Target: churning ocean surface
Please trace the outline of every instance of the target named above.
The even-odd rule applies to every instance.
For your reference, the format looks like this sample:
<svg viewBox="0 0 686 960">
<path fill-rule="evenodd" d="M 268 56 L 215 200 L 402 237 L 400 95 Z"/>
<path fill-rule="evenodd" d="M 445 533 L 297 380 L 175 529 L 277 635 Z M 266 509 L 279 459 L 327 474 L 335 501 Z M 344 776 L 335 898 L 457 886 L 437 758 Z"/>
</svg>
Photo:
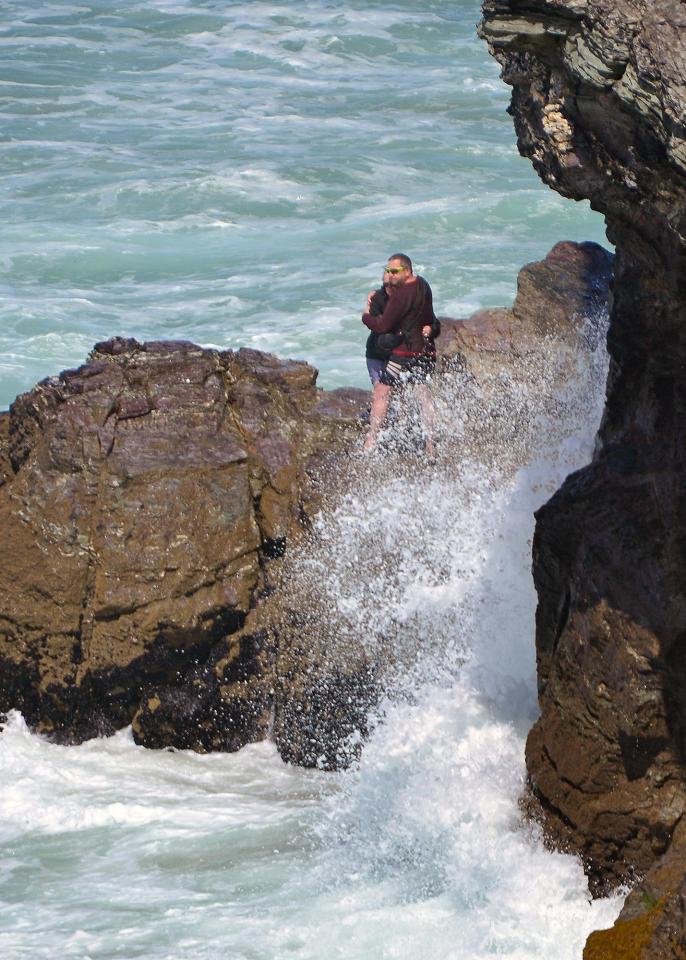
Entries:
<svg viewBox="0 0 686 960">
<path fill-rule="evenodd" d="M 253 347 L 307 360 L 319 368 L 321 386 L 365 385 L 361 309 L 389 253 L 405 250 L 433 286 L 437 313 L 455 316 L 513 300 L 518 269 L 562 239 L 605 241 L 601 218 L 547 190 L 519 154 L 497 65 L 477 38 L 478 0 L 235 2 L 228 0 L 2 1 L 1 43 L 0 410 L 43 377 L 83 362 L 95 342 L 118 334 L 142 340 L 180 338 L 223 348 Z M 613 922 L 617 901 L 590 902 L 578 861 L 548 851 L 519 815 L 525 734 L 536 714 L 530 545 L 533 512 L 568 472 L 588 460 L 603 398 L 603 359 L 579 370 L 580 407 L 569 397 L 567 415 L 548 427 L 537 403 L 544 391 L 533 375 L 530 397 L 511 398 L 542 426 L 533 459 L 510 471 L 470 461 L 443 465 L 372 494 L 363 482 L 328 519 L 313 577 L 373 643 L 388 621 L 419 654 L 403 695 L 392 696 L 357 768 L 335 775 L 285 766 L 268 742 L 229 756 L 144 751 L 127 732 L 69 749 L 35 737 L 13 713 L 0 736 L 0 954 L 8 960 L 143 958 L 158 960 L 483 960 L 577 960 L 589 930 Z M 404 543 L 387 589 L 374 598 L 351 573 L 382 518 Z M 460 408 L 443 402 L 443 429 L 459 429 Z M 402 514 L 419 526 L 417 541 L 403 539 Z"/>
<path fill-rule="evenodd" d="M 478 307 L 510 304 L 519 267 L 542 256 L 560 239 L 604 241 L 603 221 L 585 205 L 566 201 L 541 184 L 528 161 L 518 157 L 511 118 L 505 113 L 510 93 L 475 29 L 481 11 L 477 0 L 302 2 L 151 0 L 64 2 L 2 0 L 0 79 L 0 216 L 0 410 L 41 378 L 83 361 L 95 342 L 116 335 L 145 339 L 181 338 L 221 348 L 247 346 L 309 360 L 321 371 L 320 385 L 365 384 L 361 311 L 389 253 L 404 250 L 433 285 L 438 314 L 463 317 Z"/>
</svg>

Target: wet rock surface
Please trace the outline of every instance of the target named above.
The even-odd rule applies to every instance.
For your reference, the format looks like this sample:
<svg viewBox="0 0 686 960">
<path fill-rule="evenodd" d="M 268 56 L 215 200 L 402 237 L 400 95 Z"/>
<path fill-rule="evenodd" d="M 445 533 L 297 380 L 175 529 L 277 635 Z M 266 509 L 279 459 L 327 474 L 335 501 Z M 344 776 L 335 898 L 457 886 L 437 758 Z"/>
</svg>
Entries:
<svg viewBox="0 0 686 960">
<path fill-rule="evenodd" d="M 315 386 L 316 371 L 304 363 L 284 361 L 250 350 L 221 353 L 181 342 L 140 344 L 120 339 L 98 344 L 85 365 L 45 381 L 18 398 L 0 422 L 0 519 L 5 554 L 0 572 L 0 708 L 19 708 L 33 727 L 68 742 L 108 732 L 132 722 L 136 739 L 150 745 L 232 750 L 266 734 L 272 702 L 270 668 L 274 646 L 264 629 L 247 619 L 266 583 L 267 559 L 280 554 L 317 504 L 316 471 L 359 431 L 359 416 L 366 404 L 365 391 L 336 391 L 324 396 Z"/>
<path fill-rule="evenodd" d="M 685 442 L 686 286 L 686 5 L 678 0 L 484 0 L 481 30 L 513 90 L 511 107 L 520 149 L 550 186 L 572 199 L 587 198 L 606 218 L 608 237 L 616 246 L 614 296 L 608 340 L 611 362 L 606 409 L 592 465 L 572 476 L 538 515 L 534 551 L 534 575 L 538 592 L 537 639 L 541 717 L 529 737 L 526 762 L 550 835 L 583 855 L 595 890 L 643 874 L 665 854 L 683 819 L 686 802 L 684 756 L 686 721 L 686 607 L 683 586 L 686 564 Z M 646 947 L 625 956 L 679 956 L 663 947 Z"/>
</svg>

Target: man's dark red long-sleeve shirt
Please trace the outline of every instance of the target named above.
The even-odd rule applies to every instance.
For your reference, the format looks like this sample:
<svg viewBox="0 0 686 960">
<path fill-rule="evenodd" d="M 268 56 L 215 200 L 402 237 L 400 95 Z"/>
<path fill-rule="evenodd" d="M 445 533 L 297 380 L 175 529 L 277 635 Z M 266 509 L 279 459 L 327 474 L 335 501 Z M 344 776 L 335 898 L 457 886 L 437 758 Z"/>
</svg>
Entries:
<svg viewBox="0 0 686 960">
<path fill-rule="evenodd" d="M 381 316 L 373 316 L 368 313 L 363 314 L 362 321 L 371 330 L 377 333 L 404 333 L 405 341 L 392 352 L 400 355 L 424 353 L 424 345 L 422 330 L 425 325 L 431 325 L 434 318 L 431 289 L 428 283 L 421 277 L 417 277 L 414 281 L 406 283 L 394 289 Z M 423 284 L 423 291 L 417 290 L 417 284 Z M 424 296 L 417 296 L 421 292 Z"/>
</svg>

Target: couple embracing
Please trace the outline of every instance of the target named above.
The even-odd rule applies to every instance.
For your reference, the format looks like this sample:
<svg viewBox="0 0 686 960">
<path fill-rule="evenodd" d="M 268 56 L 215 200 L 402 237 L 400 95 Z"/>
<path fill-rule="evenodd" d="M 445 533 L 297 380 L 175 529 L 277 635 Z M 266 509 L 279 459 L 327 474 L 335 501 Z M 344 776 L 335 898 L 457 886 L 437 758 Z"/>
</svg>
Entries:
<svg viewBox="0 0 686 960">
<path fill-rule="evenodd" d="M 368 294 L 366 311 L 361 320 L 372 332 L 367 340 L 367 364 L 373 388 L 369 430 L 364 442 L 364 450 L 369 451 L 374 448 L 388 412 L 392 391 L 409 386 L 413 388 L 420 408 L 425 440 L 425 451 L 428 457 L 434 458 L 434 431 L 435 411 L 428 384 L 434 369 L 436 356 L 434 340 L 440 332 L 440 324 L 434 314 L 431 288 L 423 278 L 414 274 L 411 259 L 403 254 L 394 254 L 389 259 L 383 273 L 383 287 Z"/>
</svg>

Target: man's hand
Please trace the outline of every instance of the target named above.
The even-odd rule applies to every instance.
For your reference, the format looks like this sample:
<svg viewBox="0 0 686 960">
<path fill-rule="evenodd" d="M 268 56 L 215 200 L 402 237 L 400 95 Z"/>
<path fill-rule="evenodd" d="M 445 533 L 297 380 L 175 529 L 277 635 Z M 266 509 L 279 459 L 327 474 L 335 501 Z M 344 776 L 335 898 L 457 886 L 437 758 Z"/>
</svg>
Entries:
<svg viewBox="0 0 686 960">
<path fill-rule="evenodd" d="M 422 334 L 424 338 L 430 338 L 432 334 L 432 326 L 430 325 L 425 325 L 422 329 Z"/>
</svg>

